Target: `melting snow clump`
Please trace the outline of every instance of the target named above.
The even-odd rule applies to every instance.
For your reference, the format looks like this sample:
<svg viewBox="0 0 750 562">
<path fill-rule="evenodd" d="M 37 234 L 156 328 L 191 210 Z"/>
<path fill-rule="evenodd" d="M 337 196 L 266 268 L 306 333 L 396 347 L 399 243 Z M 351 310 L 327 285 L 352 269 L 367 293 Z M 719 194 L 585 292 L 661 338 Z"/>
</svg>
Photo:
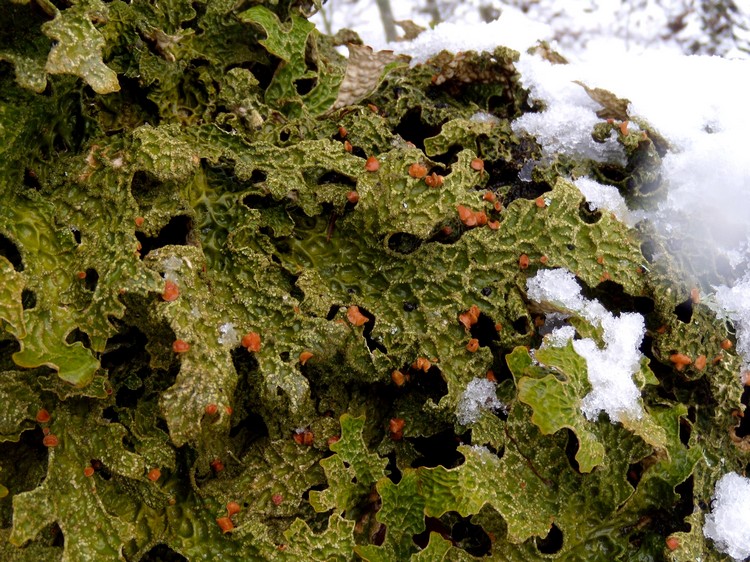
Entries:
<svg viewBox="0 0 750 562">
<path fill-rule="evenodd" d="M 235 327 L 230 321 L 219 326 L 219 332 L 218 343 L 232 347 L 236 346 L 240 341 L 240 336 Z"/>
<path fill-rule="evenodd" d="M 564 269 L 540 270 L 537 275 L 527 280 L 528 297 L 538 303 L 547 303 L 565 309 L 582 317 L 603 331 L 604 348 L 600 349 L 596 342 L 589 338 L 573 341 L 574 351 L 586 360 L 589 380 L 593 390 L 582 400 L 581 410 L 588 419 L 595 420 L 601 411 L 605 411 L 613 422 L 621 421 L 625 418 L 641 418 L 643 411 L 640 402 L 640 393 L 631 376 L 640 369 L 641 354 L 639 348 L 645 333 L 645 323 L 643 317 L 636 313 L 624 313 L 616 318 L 597 301 L 585 299 L 581 294 L 581 289 L 572 273 Z M 569 335 L 569 331 L 559 334 L 562 339 Z"/>
<path fill-rule="evenodd" d="M 722 313 L 732 321 L 736 330 L 737 340 L 737 351 L 743 356 L 743 369 L 750 369 L 750 273 L 733 287 L 721 286 L 717 288 L 715 297 L 718 304 L 724 310 L 716 312 Z"/>
<path fill-rule="evenodd" d="M 574 183 L 585 197 L 592 211 L 602 209 L 612 212 L 616 218 L 628 226 L 633 227 L 641 217 L 636 213 L 631 212 L 626 205 L 625 201 L 616 187 L 609 185 L 603 185 L 589 178 L 582 177 L 574 181 Z"/>
<path fill-rule="evenodd" d="M 568 344 L 566 343 L 573 339 L 575 335 L 575 329 L 571 326 L 564 326 L 562 327 L 556 328 L 549 332 L 544 338 L 542 345 L 542 347 L 563 347 Z"/>
<path fill-rule="evenodd" d="M 463 425 L 468 425 L 477 421 L 483 410 L 493 410 L 504 409 L 505 407 L 498 399 L 495 392 L 495 384 L 489 380 L 476 378 L 469 382 L 459 401 L 456 414 L 459 423 Z"/>
<path fill-rule="evenodd" d="M 750 479 L 741 476 L 733 472 L 725 475 L 717 482 L 712 502 L 712 511 L 706 517 L 703 529 L 704 536 L 713 540 L 717 549 L 722 552 L 728 554 L 736 560 L 742 560 L 750 556 L 750 527 L 747 523 L 750 518 Z"/>
<path fill-rule="evenodd" d="M 179 273 L 183 265 L 183 261 L 180 257 L 174 256 L 170 256 L 162 260 L 161 265 L 164 271 L 164 278 L 169 281 L 179 283 Z"/>
</svg>

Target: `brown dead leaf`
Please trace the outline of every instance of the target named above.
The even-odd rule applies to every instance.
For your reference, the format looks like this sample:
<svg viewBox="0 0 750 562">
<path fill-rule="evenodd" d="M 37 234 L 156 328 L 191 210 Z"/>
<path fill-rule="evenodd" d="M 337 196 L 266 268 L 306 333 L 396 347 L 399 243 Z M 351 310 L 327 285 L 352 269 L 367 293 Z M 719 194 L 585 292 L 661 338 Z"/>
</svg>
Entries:
<svg viewBox="0 0 750 562">
<path fill-rule="evenodd" d="M 583 87 L 591 99 L 603 106 L 603 109 L 596 112 L 596 115 L 602 119 L 615 119 L 621 121 L 625 121 L 629 120 L 627 109 L 630 101 L 623 98 L 619 98 L 614 94 L 607 90 L 599 88 L 590 88 L 582 82 L 576 80 L 575 83 Z"/>
<path fill-rule="evenodd" d="M 371 47 L 364 45 L 348 44 L 349 58 L 344 79 L 339 89 L 337 98 L 331 109 L 337 109 L 357 103 L 363 99 L 376 89 L 382 78 L 384 69 L 388 64 L 398 60 L 407 60 L 401 55 L 396 55 L 390 50 L 374 52 Z"/>
</svg>

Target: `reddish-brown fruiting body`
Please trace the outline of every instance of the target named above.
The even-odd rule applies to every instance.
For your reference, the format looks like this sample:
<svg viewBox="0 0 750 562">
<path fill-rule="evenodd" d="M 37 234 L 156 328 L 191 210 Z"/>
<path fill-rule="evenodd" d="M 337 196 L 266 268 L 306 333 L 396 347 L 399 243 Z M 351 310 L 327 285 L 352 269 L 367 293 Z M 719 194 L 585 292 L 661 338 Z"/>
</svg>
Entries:
<svg viewBox="0 0 750 562">
<path fill-rule="evenodd" d="M 83 472 L 85 477 L 90 478 L 88 477 L 92 477 L 95 472 L 95 469 L 91 466 L 89 465 L 85 467 Z"/>
<path fill-rule="evenodd" d="M 82 280 L 86 278 L 87 275 L 85 271 L 79 271 L 75 274 L 77 278 Z"/>
<path fill-rule="evenodd" d="M 530 260 L 527 254 L 521 254 L 519 257 L 518 264 L 520 269 L 524 270 L 528 268 L 530 263 Z"/>
<path fill-rule="evenodd" d="M 275 506 L 279 506 L 283 501 L 283 497 L 282 494 L 278 493 L 274 493 L 271 498 L 272 502 Z"/>
<path fill-rule="evenodd" d="M 35 417 L 36 421 L 40 423 L 46 423 L 50 420 L 50 416 L 51 417 L 49 413 L 46 409 L 42 408 L 37 413 Z"/>
<path fill-rule="evenodd" d="M 172 343 L 172 348 L 175 353 L 183 353 L 187 352 L 190 348 L 190 344 L 181 339 L 177 339 Z"/>
<path fill-rule="evenodd" d="M 233 408 L 230 406 L 226 406 L 225 408 L 225 412 L 229 415 L 231 416 L 233 413 Z"/>
<path fill-rule="evenodd" d="M 687 366 L 692 363 L 692 359 L 688 356 L 684 354 L 680 353 L 676 353 L 669 356 L 670 361 L 675 365 L 676 370 L 681 371 Z"/>
<path fill-rule="evenodd" d="M 327 444 L 329 447 L 334 444 L 340 440 L 340 437 L 338 436 L 331 436 L 333 437 L 329 437 L 327 441 Z"/>
<path fill-rule="evenodd" d="M 481 172 L 484 170 L 484 161 L 479 158 L 475 158 L 470 162 L 470 166 L 473 170 Z"/>
<path fill-rule="evenodd" d="M 467 351 L 473 353 L 477 351 L 479 347 L 479 343 L 478 339 L 474 338 L 471 338 L 467 344 L 466 347 Z"/>
<path fill-rule="evenodd" d="M 431 363 L 428 359 L 423 357 L 419 357 L 411 366 L 416 370 L 421 370 L 426 373 L 431 367 Z"/>
<path fill-rule="evenodd" d="M 698 304 L 700 301 L 700 292 L 698 288 L 697 287 L 693 287 L 690 292 L 690 297 L 691 301 L 695 304 Z"/>
<path fill-rule="evenodd" d="M 212 416 L 216 414 L 218 410 L 218 406 L 214 403 L 209 403 L 205 408 L 205 413 L 208 415 Z"/>
<path fill-rule="evenodd" d="M 378 160 L 375 156 L 371 156 L 369 157 L 368 157 L 365 165 L 365 169 L 370 172 L 374 172 L 378 170 L 380 166 L 380 162 Z"/>
<path fill-rule="evenodd" d="M 342 126 L 341 125 L 338 129 L 338 132 L 341 138 L 345 138 L 346 137 L 348 133 L 346 129 Z"/>
<path fill-rule="evenodd" d="M 299 360 L 300 364 L 305 365 L 308 360 L 313 357 L 313 353 L 309 351 L 302 351 L 299 356 Z"/>
<path fill-rule="evenodd" d="M 391 439 L 395 441 L 401 440 L 403 437 L 403 432 L 405 425 L 405 420 L 402 418 L 393 418 L 389 420 L 389 430 Z"/>
<path fill-rule="evenodd" d="M 227 511 L 227 515 L 230 517 L 240 512 L 241 509 L 240 504 L 234 501 L 231 501 L 227 503 L 226 507 Z"/>
<path fill-rule="evenodd" d="M 400 371 L 398 370 L 394 370 L 391 375 L 392 380 L 395 385 L 399 387 L 403 386 L 405 383 L 405 378 L 404 374 Z"/>
<path fill-rule="evenodd" d="M 494 203 L 496 200 L 496 195 L 493 191 L 488 191 L 483 194 L 483 200 Z"/>
<path fill-rule="evenodd" d="M 540 263 L 544 265 L 546 265 L 548 262 L 548 258 L 546 255 L 542 255 L 539 259 Z"/>
<path fill-rule="evenodd" d="M 294 440 L 298 445 L 311 446 L 314 441 L 314 436 L 313 432 L 306 428 L 306 429 L 300 431 L 296 431 L 293 435 Z"/>
<path fill-rule="evenodd" d="M 538 208 L 542 208 L 546 207 L 546 202 L 544 198 L 540 196 L 535 199 L 535 203 Z"/>
<path fill-rule="evenodd" d="M 457 205 L 456 208 L 460 219 L 463 224 L 469 227 L 477 226 L 477 219 L 474 211 L 462 205 Z"/>
<path fill-rule="evenodd" d="M 496 332 L 501 332 L 502 330 L 502 324 L 496 322 L 495 327 Z"/>
<path fill-rule="evenodd" d="M 164 289 L 162 295 L 162 300 L 169 302 L 175 301 L 179 296 L 179 289 L 177 285 L 173 282 L 169 280 L 166 280 Z"/>
<path fill-rule="evenodd" d="M 437 174 L 434 172 L 424 178 L 425 184 L 429 187 L 433 188 L 437 188 L 442 186 L 444 181 L 443 176 Z"/>
<path fill-rule="evenodd" d="M 241 345 L 251 352 L 259 352 L 261 348 L 261 339 L 259 334 L 255 332 L 249 332 L 243 336 L 241 341 Z"/>
<path fill-rule="evenodd" d="M 492 230 L 498 230 L 500 227 L 500 222 L 498 221 L 488 221 L 487 224 L 488 228 L 490 228 Z"/>
<path fill-rule="evenodd" d="M 218 473 L 224 470 L 224 466 L 222 461 L 217 458 L 212 460 L 209 464 L 213 471 L 217 473 Z"/>
<path fill-rule="evenodd" d="M 699 355 L 696 359 L 694 365 L 696 369 L 700 371 L 704 369 L 707 363 L 707 357 L 704 355 Z"/>
<path fill-rule="evenodd" d="M 408 173 L 412 178 L 420 179 L 424 178 L 427 174 L 427 168 L 421 164 L 414 162 L 416 163 L 412 163 L 408 169 Z"/>
<path fill-rule="evenodd" d="M 733 344 L 732 343 L 729 339 L 724 339 L 720 344 L 721 348 L 726 351 L 732 348 Z"/>
<path fill-rule="evenodd" d="M 347 140 L 344 143 L 344 147 L 347 152 L 350 153 L 353 151 L 353 147 L 351 143 Z"/>
<path fill-rule="evenodd" d="M 144 217 L 139 216 L 134 219 L 134 221 L 136 226 L 140 228 L 144 223 L 145 221 Z"/>
<path fill-rule="evenodd" d="M 161 473 L 160 469 L 156 468 L 152 468 L 147 474 L 147 478 L 153 482 L 156 482 L 161 477 Z"/>
<path fill-rule="evenodd" d="M 368 107 L 373 113 L 377 113 L 379 112 L 379 108 L 375 105 L 371 103 L 367 103 Z"/>
<path fill-rule="evenodd" d="M 221 529 L 224 534 L 231 532 L 234 528 L 234 525 L 232 521 L 229 517 L 221 517 L 216 519 L 217 524 Z"/>
<path fill-rule="evenodd" d="M 476 305 L 472 305 L 469 310 L 463 313 L 459 314 L 459 320 L 463 325 L 467 331 L 470 330 L 473 325 L 477 323 L 480 313 L 480 308 Z"/>
<path fill-rule="evenodd" d="M 666 539 L 666 544 L 667 548 L 671 551 L 673 551 L 680 547 L 680 540 L 675 537 L 671 536 Z"/>
<path fill-rule="evenodd" d="M 486 378 L 491 382 L 496 383 L 497 381 L 494 371 L 490 370 L 486 372 Z"/>
<path fill-rule="evenodd" d="M 620 123 L 619 127 L 622 134 L 624 136 L 628 134 L 628 126 L 629 122 L 626 120 Z"/>
<path fill-rule="evenodd" d="M 361 313 L 357 305 L 353 305 L 347 308 L 347 318 L 352 325 L 357 326 L 361 326 L 370 320 L 366 316 Z"/>
<path fill-rule="evenodd" d="M 59 441 L 57 437 L 53 434 L 52 435 L 51 433 L 46 435 L 43 439 L 43 444 L 47 447 L 55 447 L 59 445 Z"/>
<path fill-rule="evenodd" d="M 348 191 L 346 195 L 347 200 L 350 204 L 355 205 L 358 203 L 359 199 L 359 195 L 357 191 L 351 190 L 353 191 Z"/>
</svg>

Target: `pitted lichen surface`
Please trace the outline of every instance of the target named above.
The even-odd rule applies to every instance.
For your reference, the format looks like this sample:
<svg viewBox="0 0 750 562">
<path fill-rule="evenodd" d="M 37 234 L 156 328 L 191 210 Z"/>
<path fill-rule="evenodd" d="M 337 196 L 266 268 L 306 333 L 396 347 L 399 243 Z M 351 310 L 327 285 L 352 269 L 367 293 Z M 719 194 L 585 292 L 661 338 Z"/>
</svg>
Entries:
<svg viewBox="0 0 750 562">
<path fill-rule="evenodd" d="M 501 46 L 492 53 L 446 53 L 411 69 L 394 55 L 354 46 L 349 62 L 308 22 L 296 1 L 262 2 L 240 7 L 226 0 L 134 2 L 86 0 L 61 7 L 52 2 L 8 3 L 0 29 L 0 544 L 2 560 L 308 560 L 722 560 L 700 531 L 714 483 L 727 470 L 743 471 L 749 460 L 737 355 L 722 342 L 732 335 L 704 303 L 685 307 L 691 292 L 669 255 L 653 263 L 641 233 L 606 213 L 591 213 L 572 180 L 583 173 L 618 187 L 631 205 L 646 207 L 661 195 L 656 135 L 619 135 L 628 165 L 542 157 L 534 138 L 513 133 L 509 123 L 529 107 L 514 64 L 518 54 Z M 640 312 L 648 327 L 637 377 L 645 416 L 625 423 L 586 419 L 579 406 L 589 390 L 585 361 L 572 348 L 538 349 L 548 311 L 528 301 L 525 280 L 542 268 L 565 268 L 611 313 Z M 469 383 L 487 378 L 502 408 L 485 396 L 475 418 L 455 415 L 470 398 Z M 596 329 L 576 317 L 568 319 L 581 336 L 602 340 Z M 602 121 L 591 134 L 609 134 L 618 127 Z M 689 355 L 690 365 L 677 369 L 673 355 Z M 532 181 L 517 179 L 531 161 Z M 677 537 L 681 547 L 669 550 L 668 536 Z"/>
</svg>

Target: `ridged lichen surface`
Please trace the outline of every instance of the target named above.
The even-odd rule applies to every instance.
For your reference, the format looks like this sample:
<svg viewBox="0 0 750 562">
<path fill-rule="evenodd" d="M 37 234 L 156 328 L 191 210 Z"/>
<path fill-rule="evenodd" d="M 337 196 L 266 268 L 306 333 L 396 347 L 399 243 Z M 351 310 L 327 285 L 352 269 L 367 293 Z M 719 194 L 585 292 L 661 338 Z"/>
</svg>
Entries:
<svg viewBox="0 0 750 562">
<path fill-rule="evenodd" d="M 703 537 L 702 526 L 715 481 L 727 470 L 742 471 L 749 460 L 737 357 L 724 341 L 733 336 L 705 305 L 690 300 L 690 285 L 667 254 L 643 250 L 644 234 L 605 211 L 591 212 L 572 180 L 585 174 L 617 187 L 632 206 L 648 207 L 661 194 L 658 169 L 665 149 L 644 121 L 637 132 L 603 121 L 592 134 L 616 135 L 626 155 L 626 165 L 545 155 L 532 136 L 513 133 L 510 122 L 532 107 L 514 66 L 518 53 L 499 46 L 493 53 L 445 53 L 412 68 L 400 57 L 355 46 L 350 69 L 332 39 L 315 30 L 297 1 L 235 3 L 221 0 L 2 2 L 0 29 L 0 559 L 12 561 L 285 560 L 724 560 Z M 554 311 L 529 300 L 525 281 L 538 270 L 564 267 L 611 313 L 639 312 L 647 322 L 641 367 L 634 379 L 642 394 L 643 418 L 621 423 L 586 419 L 579 406 L 590 389 L 584 359 L 567 347 L 545 348 L 539 328 Z M 469 383 L 489 379 L 503 408 L 479 408 L 477 419 L 456 418 Z M 583 336 L 602 343 L 602 330 L 575 316 L 567 320 Z M 528 182 L 518 178 L 529 162 L 536 165 Z M 678 353 L 692 360 L 685 368 L 672 359 Z"/>
</svg>

